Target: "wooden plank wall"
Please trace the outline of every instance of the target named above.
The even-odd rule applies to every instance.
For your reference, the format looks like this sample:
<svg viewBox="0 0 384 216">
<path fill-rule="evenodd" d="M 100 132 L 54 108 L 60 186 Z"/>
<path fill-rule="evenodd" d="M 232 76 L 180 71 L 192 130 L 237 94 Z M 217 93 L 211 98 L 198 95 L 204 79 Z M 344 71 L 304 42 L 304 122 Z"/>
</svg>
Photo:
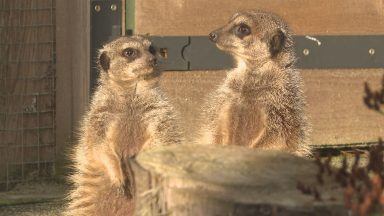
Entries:
<svg viewBox="0 0 384 216">
<path fill-rule="evenodd" d="M 282 16 L 289 24 L 295 33 L 299 35 L 359 35 L 384 34 L 384 0 L 361 1 L 357 0 L 346 0 L 309 1 L 299 0 L 286 1 L 270 0 L 245 0 L 241 1 L 223 0 L 213 0 L 209 1 L 201 0 L 186 1 L 174 0 L 165 0 L 160 2 L 155 0 L 141 0 L 136 2 L 136 20 L 135 33 L 142 34 L 149 33 L 153 35 L 206 35 L 212 30 L 226 23 L 230 16 L 237 11 L 247 9 L 261 9 L 274 12 Z M 305 92 L 309 106 L 308 110 L 313 124 L 312 144 L 322 147 L 332 145 L 357 145 L 363 143 L 376 142 L 379 136 L 384 136 L 384 115 L 368 110 L 363 103 L 364 83 L 368 82 L 373 89 L 379 89 L 384 69 L 337 69 L 333 70 L 302 70 L 302 74 L 305 84 Z M 189 72 L 165 72 L 162 81 L 162 85 L 175 105 L 179 110 L 190 130 L 198 127 L 196 118 L 204 97 L 216 87 L 225 76 L 224 71 L 191 71 Z"/>
<path fill-rule="evenodd" d="M 240 1 L 226 0 L 213 0 L 209 1 L 203 0 L 164 0 L 160 2 L 155 0 L 136 0 L 136 33 L 150 33 L 156 35 L 206 35 L 212 30 L 226 23 L 235 12 L 247 9 L 260 9 L 274 12 L 283 17 L 288 22 L 295 33 L 301 35 L 309 34 L 332 35 L 363 34 L 382 34 L 384 30 L 384 4 L 382 0 L 371 0 L 367 1 L 355 0 L 326 0 L 322 1 L 292 0 L 288 1 L 272 0 L 244 0 Z"/>
<path fill-rule="evenodd" d="M 57 0 L 56 23 L 56 49 L 57 69 L 56 108 L 56 126 L 57 162 L 58 174 L 62 174 L 63 163 L 65 163 L 68 157 L 68 153 L 72 146 L 81 117 L 88 105 L 89 99 L 89 88 L 90 66 L 89 60 L 90 56 L 90 43 L 89 39 L 90 31 L 89 21 L 90 17 L 89 13 L 90 1 L 68 0 Z"/>
</svg>

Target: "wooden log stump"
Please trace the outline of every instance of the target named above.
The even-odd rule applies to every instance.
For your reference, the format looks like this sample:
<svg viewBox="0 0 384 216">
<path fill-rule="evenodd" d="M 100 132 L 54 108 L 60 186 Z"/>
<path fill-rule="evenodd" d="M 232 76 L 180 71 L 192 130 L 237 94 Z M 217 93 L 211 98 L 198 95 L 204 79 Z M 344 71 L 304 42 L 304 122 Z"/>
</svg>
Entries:
<svg viewBox="0 0 384 216">
<path fill-rule="evenodd" d="M 139 154 L 136 158 L 134 167 L 136 187 L 136 215 L 202 215 L 206 216 L 215 215 L 348 215 L 343 205 L 343 189 L 337 185 L 330 183 L 320 187 L 315 178 L 319 168 L 310 160 L 301 158 L 283 152 L 251 150 L 240 147 L 230 147 L 187 145 L 179 145 L 156 148 Z M 297 188 L 297 182 L 302 182 L 320 191 L 321 202 L 316 200 L 314 196 L 302 194 Z"/>
</svg>

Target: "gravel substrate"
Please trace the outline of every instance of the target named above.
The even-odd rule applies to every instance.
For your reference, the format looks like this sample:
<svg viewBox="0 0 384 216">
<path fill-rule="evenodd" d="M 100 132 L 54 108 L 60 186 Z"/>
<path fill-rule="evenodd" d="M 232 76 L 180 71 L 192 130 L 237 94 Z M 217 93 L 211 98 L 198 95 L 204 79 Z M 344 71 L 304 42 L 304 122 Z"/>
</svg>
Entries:
<svg viewBox="0 0 384 216">
<path fill-rule="evenodd" d="M 31 204 L 16 205 L 8 206 L 0 206 L 0 216 L 54 216 L 59 215 L 63 208 L 63 202 L 59 201 L 56 201 L 52 202 L 39 203 Z"/>
</svg>

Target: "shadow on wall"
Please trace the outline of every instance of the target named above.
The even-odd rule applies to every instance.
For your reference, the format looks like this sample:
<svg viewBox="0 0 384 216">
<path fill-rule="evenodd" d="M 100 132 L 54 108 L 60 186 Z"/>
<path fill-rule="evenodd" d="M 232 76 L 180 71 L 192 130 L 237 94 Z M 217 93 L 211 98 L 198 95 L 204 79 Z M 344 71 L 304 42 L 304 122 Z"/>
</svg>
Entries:
<svg viewBox="0 0 384 216">
<path fill-rule="evenodd" d="M 364 102 L 367 106 L 368 108 L 376 111 L 382 114 L 384 114 L 383 108 L 384 102 L 384 75 L 383 77 L 381 87 L 381 89 L 376 91 L 373 91 L 367 82 L 365 82 L 365 93 Z"/>
</svg>

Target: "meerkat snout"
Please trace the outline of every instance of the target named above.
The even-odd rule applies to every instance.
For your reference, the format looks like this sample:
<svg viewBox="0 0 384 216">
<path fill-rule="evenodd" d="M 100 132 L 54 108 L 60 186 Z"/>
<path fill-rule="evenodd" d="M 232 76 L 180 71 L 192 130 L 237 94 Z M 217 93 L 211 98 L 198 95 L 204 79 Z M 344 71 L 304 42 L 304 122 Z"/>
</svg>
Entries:
<svg viewBox="0 0 384 216">
<path fill-rule="evenodd" d="M 155 57 L 153 57 L 149 59 L 149 64 L 153 66 L 154 67 L 158 66 L 157 65 L 157 58 Z"/>
</svg>

